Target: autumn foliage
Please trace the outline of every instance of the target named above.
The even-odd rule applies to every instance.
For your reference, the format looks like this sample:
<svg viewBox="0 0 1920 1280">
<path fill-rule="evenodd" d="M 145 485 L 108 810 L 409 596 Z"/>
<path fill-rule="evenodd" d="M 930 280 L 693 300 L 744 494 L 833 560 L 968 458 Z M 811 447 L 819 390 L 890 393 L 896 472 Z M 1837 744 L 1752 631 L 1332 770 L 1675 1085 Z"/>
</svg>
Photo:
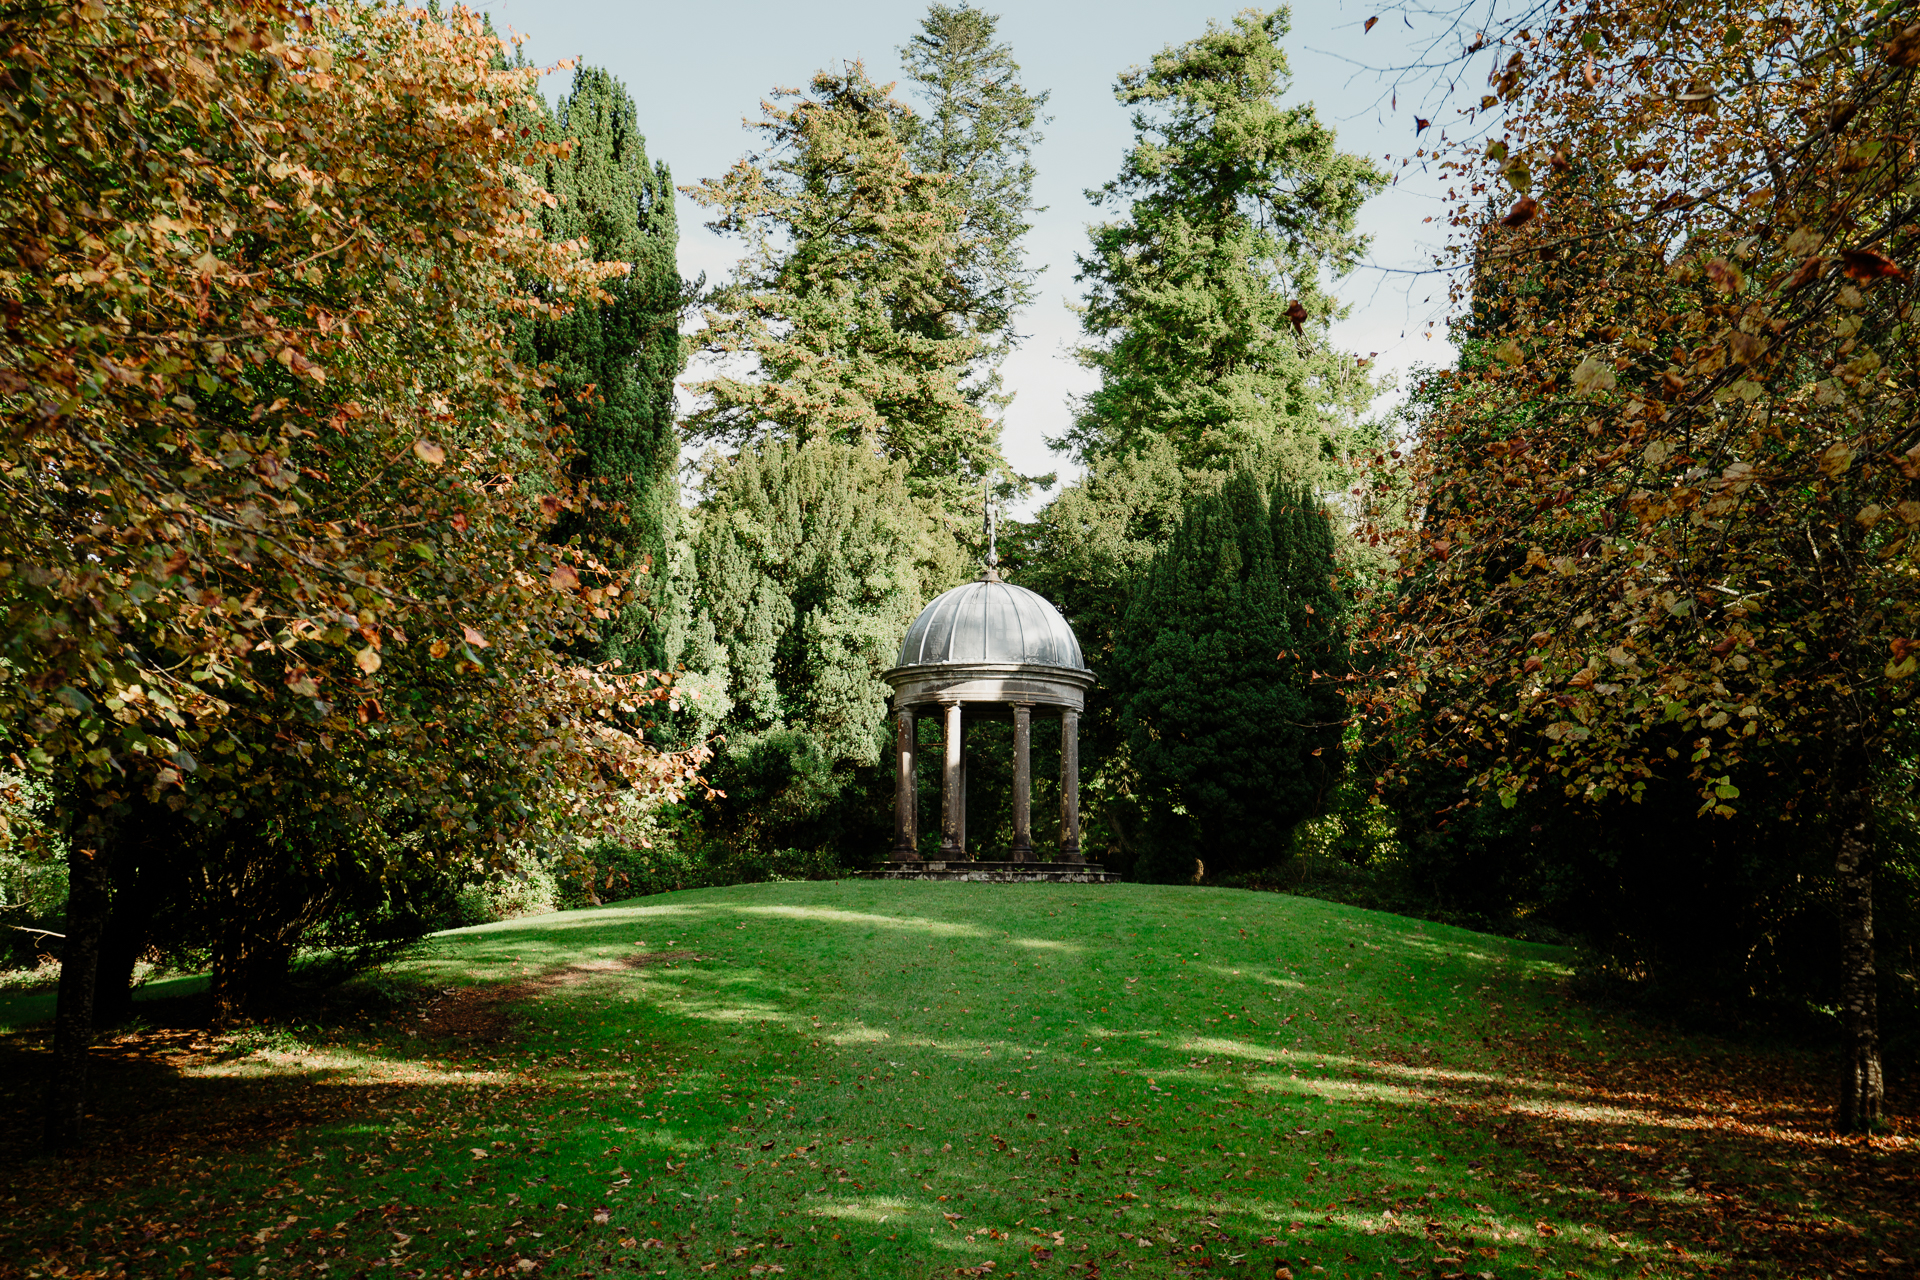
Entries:
<svg viewBox="0 0 1920 1280">
<path fill-rule="evenodd" d="M 1920 226 L 1913 207 L 1916 40 L 1896 6 L 1778 4 L 1761 20 L 1708 0 L 1654 6 L 1611 0 L 1481 40 L 1493 60 L 1483 110 L 1503 112 L 1451 154 L 1464 195 L 1455 214 L 1470 303 L 1469 359 L 1436 391 L 1415 479 L 1426 519 L 1403 545 L 1394 646 L 1411 655 L 1392 684 L 1404 765 L 1446 764 L 1509 807 L 1538 794 L 1594 805 L 1635 800 L 1660 780 L 1687 780 L 1707 816 L 1769 804 L 1829 847 L 1842 925 L 1849 1074 L 1839 1113 L 1846 1125 L 1869 1125 L 1880 1109 L 1871 921 L 1875 802 L 1895 777 L 1919 658 L 1920 386 L 1910 325 Z"/>
<path fill-rule="evenodd" d="M 623 269 L 545 240 L 531 211 L 550 199 L 527 175 L 540 147 L 506 126 L 538 72 L 508 65 L 475 14 L 364 6 L 100 4 L 11 10 L 0 19 L 9 54 L 0 85 L 0 237 L 13 259 L 0 282 L 0 398 L 6 425 L 0 467 L 0 719 L 16 761 L 55 778 L 73 804 L 76 914 L 133 807 L 157 802 L 258 852 L 264 823 L 311 864 L 377 830 L 380 857 L 509 864 L 520 850 L 614 822 L 626 791 L 681 785 L 692 761 L 647 744 L 647 707 L 672 696 L 664 679 L 583 669 L 561 655 L 612 609 L 626 582 L 584 555 L 538 539 L 578 498 L 567 483 L 568 438 L 542 421 L 539 372 L 515 364 L 503 330 L 521 318 L 556 316 Z"/>
</svg>

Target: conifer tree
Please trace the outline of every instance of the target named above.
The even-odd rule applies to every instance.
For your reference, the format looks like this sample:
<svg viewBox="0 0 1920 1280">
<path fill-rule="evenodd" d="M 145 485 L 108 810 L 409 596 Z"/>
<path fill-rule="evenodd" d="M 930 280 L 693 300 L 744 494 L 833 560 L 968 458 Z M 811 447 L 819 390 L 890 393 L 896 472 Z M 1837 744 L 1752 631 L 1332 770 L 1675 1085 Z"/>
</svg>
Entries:
<svg viewBox="0 0 1920 1280">
<path fill-rule="evenodd" d="M 1168 435 L 1188 468 L 1221 469 L 1243 451 L 1287 453 L 1293 474 L 1330 481 L 1341 468 L 1335 430 L 1370 400 L 1373 387 L 1353 356 L 1332 349 L 1327 328 L 1340 309 L 1325 285 L 1354 266 L 1366 242 L 1354 229 L 1360 205 L 1385 179 L 1365 158 L 1338 152 L 1333 131 L 1319 122 L 1311 105 L 1281 106 L 1290 75 L 1279 40 L 1288 30 L 1288 11 L 1249 12 L 1122 75 L 1115 96 L 1135 108 L 1136 141 L 1118 176 L 1088 198 L 1121 209 L 1122 217 L 1095 227 L 1077 278 L 1085 282 L 1083 362 L 1102 379 L 1057 447 L 1070 447 L 1084 459 L 1130 447 L 1147 432 Z"/>
<path fill-rule="evenodd" d="M 1020 68 L 1007 44 L 995 40 L 998 17 L 964 2 L 958 5 L 931 4 L 917 35 L 899 50 L 904 69 L 925 109 L 899 122 L 907 155 L 915 170 L 948 178 L 941 194 L 960 208 L 949 291 L 936 310 L 912 318 L 913 327 L 929 336 L 968 334 L 984 340 L 975 379 L 967 388 L 974 401 L 1003 409 L 1012 397 L 1000 394 L 998 368 L 1017 343 L 1014 316 L 1032 301 L 1037 270 L 1027 266 L 1021 245 L 1034 211 L 1032 149 L 1040 142 L 1047 92 L 1029 93 L 1019 81 Z"/>
<path fill-rule="evenodd" d="M 1139 880 L 1183 880 L 1203 861 L 1210 876 L 1275 865 L 1288 855 L 1292 828 L 1321 809 L 1341 770 L 1343 703 L 1337 682 L 1345 667 L 1344 622 L 1333 583 L 1333 542 L 1325 511 L 1307 489 L 1282 481 L 1267 500 L 1254 469 L 1241 464 L 1230 473 L 1220 491 L 1192 500 L 1178 530 L 1147 571 L 1116 642 L 1109 689 L 1124 734 L 1134 799 L 1144 811 L 1146 844 L 1132 871 Z"/>
<path fill-rule="evenodd" d="M 883 460 L 862 445 L 817 438 L 801 444 L 771 439 L 744 449 L 711 480 L 698 543 L 699 581 L 696 613 L 710 620 L 728 676 L 733 712 L 726 724 L 730 748 L 738 749 L 753 735 L 790 728 L 808 734 L 828 760 L 867 763 L 878 759 L 888 691 L 878 674 L 894 663 L 899 640 L 922 603 L 921 563 L 929 542 L 930 522 L 908 494 L 904 464 Z"/>
<path fill-rule="evenodd" d="M 555 418 L 570 428 L 576 453 L 572 473 L 588 492 L 585 506 L 564 513 L 549 536 L 558 543 L 576 543 L 615 568 L 636 570 L 626 605 L 604 624 L 595 656 L 630 669 L 665 665 L 662 618 L 669 602 L 661 599 L 669 507 L 677 504 L 678 439 L 674 419 L 674 382 L 685 363 L 678 328 L 684 290 L 676 266 L 677 230 L 673 188 L 666 163 L 650 163 L 632 99 L 620 81 L 603 69 L 581 66 L 553 117 L 541 122 L 543 137 L 571 144 L 566 154 L 544 158 L 539 176 L 557 204 L 542 211 L 542 229 L 551 241 L 586 240 L 595 261 L 630 263 L 630 272 L 605 284 L 608 302 L 578 304 L 560 318 L 528 324 L 522 332 L 523 355 L 545 367 L 551 382 L 546 393 Z"/>
<path fill-rule="evenodd" d="M 807 94 L 781 92 L 764 105 L 763 148 L 738 161 L 725 176 L 686 189 L 692 198 L 717 213 L 710 228 L 745 238 L 747 253 L 732 280 L 713 293 L 701 341 L 720 371 L 691 387 L 705 402 L 687 421 L 691 439 L 742 447 L 766 434 L 794 443 L 821 438 L 860 444 L 902 462 L 915 495 L 936 495 L 956 510 L 972 503 L 972 488 L 962 472 L 989 473 L 1001 465 L 995 430 L 960 388 L 969 367 L 984 347 L 980 338 L 964 332 L 928 333 L 913 321 L 946 307 L 964 211 L 944 194 L 944 178 L 914 171 L 898 131 L 909 112 L 853 62 L 838 73 L 817 73 Z"/>
</svg>

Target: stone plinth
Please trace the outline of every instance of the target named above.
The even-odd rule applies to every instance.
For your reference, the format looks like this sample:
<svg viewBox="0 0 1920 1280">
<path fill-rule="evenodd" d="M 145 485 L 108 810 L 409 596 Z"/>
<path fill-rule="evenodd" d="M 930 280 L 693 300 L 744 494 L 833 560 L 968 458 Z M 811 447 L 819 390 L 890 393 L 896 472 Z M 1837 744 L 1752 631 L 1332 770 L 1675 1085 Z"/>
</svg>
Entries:
<svg viewBox="0 0 1920 1280">
<path fill-rule="evenodd" d="M 1004 883 L 1061 883 L 1098 884 L 1118 882 L 1118 876 L 1105 871 L 1102 865 L 1079 862 L 1030 862 L 950 860 L 890 861 L 875 870 L 860 873 L 863 878 L 890 880 L 929 880 Z"/>
</svg>

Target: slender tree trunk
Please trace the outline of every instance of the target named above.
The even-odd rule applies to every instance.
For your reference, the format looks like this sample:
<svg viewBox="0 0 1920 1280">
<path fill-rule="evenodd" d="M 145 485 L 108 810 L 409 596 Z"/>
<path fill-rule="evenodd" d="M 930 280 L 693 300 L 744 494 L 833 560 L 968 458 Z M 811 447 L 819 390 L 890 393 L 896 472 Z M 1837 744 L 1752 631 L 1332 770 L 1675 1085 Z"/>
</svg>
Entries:
<svg viewBox="0 0 1920 1280">
<path fill-rule="evenodd" d="M 62 968 L 57 998 L 54 1035 L 54 1059 L 45 1119 L 44 1146 L 52 1154 L 71 1148 L 81 1138 L 86 1102 L 87 1067 L 94 1031 L 93 1006 L 101 940 L 111 906 L 104 840 L 76 839 L 69 853 L 69 879 L 65 938 L 61 956 Z"/>
<path fill-rule="evenodd" d="M 140 954 L 147 949 L 154 909 L 153 878 L 145 863 L 153 852 L 157 830 L 165 828 L 137 814 L 135 820 L 123 825 L 114 845 L 114 856 L 109 860 L 111 905 L 100 947 L 92 1016 L 96 1029 L 115 1026 L 128 1020 L 133 1014 L 133 976 Z"/>
<path fill-rule="evenodd" d="M 1843 1074 L 1837 1117 L 1837 1127 L 1846 1132 L 1864 1132 L 1882 1120 L 1884 1089 L 1877 1019 L 1877 979 L 1874 956 L 1873 897 L 1875 854 L 1871 774 L 1855 728 L 1838 728 L 1838 759 L 1834 782 L 1835 819 L 1838 829 L 1836 868 L 1841 908 Z"/>
</svg>

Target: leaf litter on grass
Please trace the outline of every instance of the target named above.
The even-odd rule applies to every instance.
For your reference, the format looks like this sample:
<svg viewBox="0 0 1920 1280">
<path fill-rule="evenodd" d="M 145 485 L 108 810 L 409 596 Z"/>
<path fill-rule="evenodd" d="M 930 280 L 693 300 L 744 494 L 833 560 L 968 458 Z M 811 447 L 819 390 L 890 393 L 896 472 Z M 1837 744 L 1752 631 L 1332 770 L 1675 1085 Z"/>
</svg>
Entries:
<svg viewBox="0 0 1920 1280">
<path fill-rule="evenodd" d="M 1562 1003 L 1560 953 L 1304 900 L 1126 886 L 1094 893 L 941 892 L 952 887 L 813 884 L 703 891 L 445 935 L 406 967 L 434 995 L 372 1031 L 343 1029 L 234 1055 L 206 1038 L 194 1052 L 257 1064 L 253 1074 L 218 1077 L 156 1042 L 147 1076 L 102 1090 L 109 1138 L 83 1165 L 40 1165 L 3 1206 L 9 1238 L 31 1242 L 0 1274 L 325 1274 L 917 1276 L 1027 1272 L 1073 1275 L 1433 1275 L 1806 1274 L 1815 1257 L 1856 1274 L 1907 1252 L 1889 1199 L 1824 1204 L 1821 1230 L 1732 1240 L 1727 1196 L 1799 1223 L 1766 1187 L 1741 1184 L 1711 1150 L 1720 1095 L 1641 1068 L 1614 1040 L 1605 1080 L 1588 1072 L 1583 1016 Z M 1789 1079 L 1806 1088 L 1807 1065 L 1789 1061 L 1735 1088 L 1771 1118 L 1751 1140 L 1774 1159 L 1815 1139 L 1805 1113 L 1769 1101 Z M 1667 1140 L 1687 1142 L 1684 1183 L 1672 1158 L 1640 1166 L 1609 1151 Z M 1889 1193 L 1912 1187 L 1904 1139 L 1872 1149 Z M 633 965 L 635 937 L 660 937 L 680 949 Z M 127 1085 L 159 1104 L 136 1117 L 107 1095 Z M 255 1116 L 258 1127 L 218 1128 L 226 1114 Z M 1230 902 L 1235 933 L 1207 927 Z"/>
</svg>

